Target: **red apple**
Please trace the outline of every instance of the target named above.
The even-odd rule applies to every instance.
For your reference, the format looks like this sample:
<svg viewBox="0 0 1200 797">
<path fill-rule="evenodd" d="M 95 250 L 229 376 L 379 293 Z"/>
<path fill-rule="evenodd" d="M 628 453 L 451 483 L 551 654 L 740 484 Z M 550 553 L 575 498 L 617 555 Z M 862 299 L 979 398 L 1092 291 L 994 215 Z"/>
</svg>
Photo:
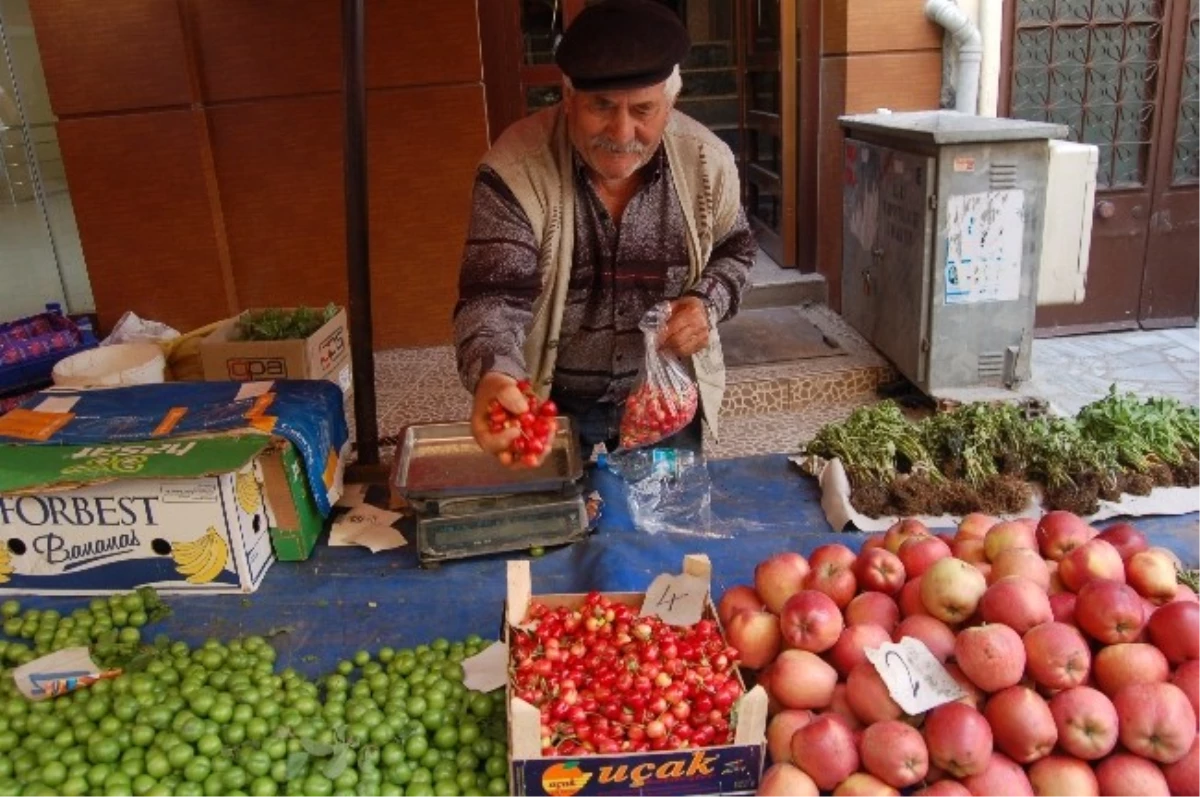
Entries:
<svg viewBox="0 0 1200 797">
<path fill-rule="evenodd" d="M 718 616 L 722 625 L 727 627 L 734 614 L 744 610 L 762 610 L 765 605 L 753 588 L 745 585 L 736 585 L 729 588 L 722 596 L 717 607 Z"/>
<path fill-rule="evenodd" d="M 944 664 L 946 671 L 959 685 L 967 694 L 963 697 L 958 699 L 957 702 L 981 712 L 986 703 L 987 694 L 969 679 L 956 662 L 951 661 Z"/>
<path fill-rule="evenodd" d="M 829 705 L 837 679 L 837 673 L 835 669 L 815 654 L 806 650 L 784 650 L 774 662 L 770 689 L 784 708 L 799 709 L 822 709 Z"/>
<path fill-rule="evenodd" d="M 1162 770 L 1172 795 L 1200 795 L 1200 740 L 1196 740 L 1189 752 L 1178 761 L 1171 764 L 1163 765 Z"/>
<path fill-rule="evenodd" d="M 1050 602 L 1044 588 L 1025 578 L 1018 576 L 1009 576 L 991 584 L 978 604 L 983 621 L 990 623 L 1002 623 L 1011 627 L 1019 634 L 1023 634 L 1035 626 L 1050 622 L 1053 618 Z"/>
<path fill-rule="evenodd" d="M 960 539 L 974 539 L 983 540 L 990 529 L 999 522 L 997 518 L 980 513 L 970 513 L 962 518 L 958 527 L 956 537 Z"/>
<path fill-rule="evenodd" d="M 1147 628 L 1150 640 L 1162 651 L 1172 665 L 1177 665 L 1188 660 L 1200 659 L 1200 604 L 1187 602 L 1174 601 L 1156 609 L 1147 621 Z"/>
<path fill-rule="evenodd" d="M 765 666 L 775 659 L 781 647 L 782 639 L 778 617 L 766 611 L 745 610 L 733 615 L 726 630 L 730 644 L 738 650 L 740 655 L 740 664 L 751 669 L 757 669 Z"/>
<path fill-rule="evenodd" d="M 1074 625 L 1074 614 L 1077 601 L 1077 597 L 1074 593 L 1066 592 L 1050 596 L 1050 604 L 1053 616 L 1055 621 Z"/>
<path fill-rule="evenodd" d="M 844 613 L 846 626 L 851 626 L 867 624 L 879 625 L 890 633 L 894 630 L 900 619 L 900 610 L 894 599 L 880 592 L 863 592 L 853 598 L 847 606 Z"/>
<path fill-rule="evenodd" d="M 865 540 L 859 552 L 864 553 L 869 550 L 884 548 L 885 540 L 885 534 L 881 533 L 876 533 L 868 536 Z"/>
<path fill-rule="evenodd" d="M 1002 551 L 1013 548 L 1022 548 L 1038 551 L 1036 532 L 1036 526 L 1031 528 L 1028 524 L 1018 521 L 1006 521 L 997 524 L 988 531 L 984 539 L 985 545 L 985 554 L 989 562 L 994 562 Z"/>
<path fill-rule="evenodd" d="M 1079 686 L 1058 693 L 1051 698 L 1049 705 L 1058 733 L 1058 743 L 1066 753 L 1084 760 L 1097 760 L 1109 754 L 1118 741 L 1119 721 L 1116 709 L 1110 699 L 1098 690 L 1085 686 Z"/>
<path fill-rule="evenodd" d="M 950 546 L 942 540 L 936 537 L 916 537 L 907 539 L 901 546 L 898 554 L 908 578 L 922 576 L 937 560 L 952 556 Z"/>
<path fill-rule="evenodd" d="M 928 615 L 915 615 L 906 618 L 898 625 L 892 635 L 893 641 L 898 642 L 905 637 L 912 637 L 923 642 L 940 662 L 945 662 L 953 655 L 955 642 L 955 634 L 946 624 Z"/>
<path fill-rule="evenodd" d="M 1153 548 L 1134 554 L 1125 561 L 1126 582 L 1137 591 L 1139 595 L 1153 601 L 1161 603 L 1172 600 L 1175 596 L 1177 586 L 1175 561 L 1164 549 Z"/>
<path fill-rule="evenodd" d="M 1054 690 L 1069 689 L 1083 684 L 1088 676 L 1091 666 L 1091 653 L 1088 643 L 1075 627 L 1060 622 L 1048 622 L 1035 627 L 1026 632 L 1023 638 L 1029 674 L 1039 686 Z"/>
<path fill-rule="evenodd" d="M 842 676 L 847 677 L 857 664 L 868 661 L 864 652 L 869 649 L 873 650 L 884 644 L 892 641 L 888 631 L 877 625 L 868 624 L 849 627 L 843 630 L 839 638 L 828 654 L 828 658 Z"/>
<path fill-rule="evenodd" d="M 851 729 L 836 715 L 826 714 L 816 718 L 810 723 L 796 730 L 791 742 L 791 756 L 796 765 L 810 776 L 823 791 L 829 791 L 859 768 L 859 758 Z"/>
<path fill-rule="evenodd" d="M 986 692 L 993 693 L 1017 684 L 1023 675 L 1026 662 L 1026 654 L 1021 637 L 1010 627 L 998 624 L 991 624 L 964 629 L 957 635 L 955 649 L 955 659 L 968 678 Z"/>
<path fill-rule="evenodd" d="M 918 797 L 970 797 L 971 793 L 966 787 L 957 781 L 945 779 L 941 779 L 934 782 L 922 789 L 913 793 Z"/>
<path fill-rule="evenodd" d="M 899 705 L 893 700 L 885 683 L 872 664 L 867 661 L 855 667 L 850 673 L 847 679 L 846 698 L 853 712 L 863 724 L 869 726 L 874 723 L 886 720 L 899 719 L 905 715 Z"/>
<path fill-rule="evenodd" d="M 993 563 L 988 578 L 991 585 L 1007 577 L 1020 576 L 1036 584 L 1044 593 L 1049 590 L 1051 574 L 1046 562 L 1037 552 L 1022 548 L 1011 548 L 1001 552 Z"/>
<path fill-rule="evenodd" d="M 857 591 L 857 582 L 852 569 L 856 559 L 855 553 L 845 546 L 838 544 L 827 544 L 819 547 L 813 551 L 809 561 L 811 569 L 804 582 L 804 588 L 823 592 L 833 599 L 840 609 L 846 607 Z"/>
<path fill-rule="evenodd" d="M 1159 767 L 1144 758 L 1126 753 L 1118 753 L 1102 761 L 1095 770 L 1101 795 L 1129 795 L 1169 797 L 1170 793 L 1166 779 Z"/>
<path fill-rule="evenodd" d="M 867 772 L 856 772 L 843 781 L 832 793 L 836 797 L 898 797 L 900 792 Z"/>
<path fill-rule="evenodd" d="M 1200 717 L 1200 661 L 1192 659 L 1182 664 L 1177 668 L 1171 681 L 1184 692 L 1196 713 Z"/>
<path fill-rule="evenodd" d="M 1200 596 L 1189 587 L 1183 584 L 1178 584 L 1173 602 L 1181 602 L 1200 603 Z"/>
<path fill-rule="evenodd" d="M 1090 528 L 1082 519 L 1070 512 L 1055 509 L 1042 517 L 1038 525 L 1036 535 L 1041 555 L 1050 560 L 1059 561 L 1072 550 L 1091 539 Z"/>
<path fill-rule="evenodd" d="M 1103 540 L 1114 546 L 1123 560 L 1127 559 L 1136 553 L 1147 549 L 1149 545 L 1145 537 L 1133 526 L 1126 522 L 1119 522 L 1108 527 L 1099 534 L 1097 539 Z"/>
<path fill-rule="evenodd" d="M 1075 610 L 1075 619 L 1078 626 L 1093 639 L 1105 644 L 1114 644 L 1133 641 L 1137 639 L 1145 623 L 1145 615 L 1141 599 L 1134 590 L 1123 583 L 1107 580 L 1089 581 L 1079 592 Z"/>
<path fill-rule="evenodd" d="M 1098 686 L 1107 695 L 1112 697 L 1125 686 L 1136 683 L 1166 682 L 1170 676 L 1170 667 L 1166 658 L 1159 649 L 1150 644 L 1140 643 L 1122 643 L 1102 648 L 1096 655 L 1093 667 L 1094 676 Z"/>
<path fill-rule="evenodd" d="M 1087 542 L 1068 553 L 1059 563 L 1058 574 L 1064 585 L 1073 592 L 1079 592 L 1085 584 L 1092 580 L 1103 579 L 1125 583 L 1124 564 L 1116 548 L 1101 538 L 1097 538 Z"/>
<path fill-rule="evenodd" d="M 1091 767 L 1087 763 L 1067 756 L 1053 755 L 1040 759 L 1029 768 L 1028 776 L 1036 795 L 1075 795 L 1079 797 L 1096 797 L 1100 794 L 1098 781 Z"/>
<path fill-rule="evenodd" d="M 936 561 L 921 578 L 920 590 L 922 603 L 928 613 L 949 624 L 963 622 L 974 613 L 982 596 L 987 588 L 986 577 L 972 565 L 952 557 Z"/>
<path fill-rule="evenodd" d="M 1046 701 L 1031 689 L 1023 686 L 1013 686 L 992 695 L 988 700 L 984 714 L 993 730 L 996 746 L 1017 763 L 1027 764 L 1046 756 L 1052 751 L 1058 739 L 1058 733 L 1054 718 Z"/>
<path fill-rule="evenodd" d="M 774 555 L 760 563 L 755 567 L 754 580 L 755 590 L 770 611 L 778 615 L 789 597 L 803 589 L 804 580 L 810 571 L 810 564 L 797 552 L 782 552 Z"/>
<path fill-rule="evenodd" d="M 959 778 L 983 771 L 989 761 L 993 748 L 993 731 L 986 718 L 977 710 L 956 701 L 933 709 L 926 718 L 923 729 L 931 763 L 954 777 Z"/>
<path fill-rule="evenodd" d="M 963 783 L 972 795 L 1007 795 L 1011 797 L 1026 796 L 1031 797 L 1034 793 L 1030 782 L 1023 768 L 1000 752 L 993 752 L 988 764 L 983 772 L 963 778 Z"/>
<path fill-rule="evenodd" d="M 809 776 L 790 763 L 775 763 L 763 773 L 756 795 L 771 797 L 817 797 L 820 793 L 819 789 Z"/>
<path fill-rule="evenodd" d="M 897 593 L 906 581 L 906 572 L 900 557 L 882 548 L 876 548 L 861 552 L 854 565 L 854 572 L 860 589 L 879 592 L 891 595 Z"/>
<path fill-rule="evenodd" d="M 886 532 L 884 546 L 890 553 L 897 554 L 904 541 L 913 536 L 930 536 L 931 532 L 924 524 L 914 518 L 904 518 L 891 526 Z"/>
<path fill-rule="evenodd" d="M 1192 746 L 1197 734 L 1197 716 L 1184 692 L 1172 683 L 1151 683 L 1127 685 L 1113 697 L 1113 702 L 1120 720 L 1119 734 L 1122 744 L 1131 752 L 1161 763 L 1173 763 L 1183 757 Z"/>
<path fill-rule="evenodd" d="M 811 722 L 814 717 L 812 711 L 786 709 L 773 716 L 767 726 L 767 745 L 771 761 L 777 763 L 792 763 L 791 752 L 791 740 L 795 731 Z"/>
<path fill-rule="evenodd" d="M 917 577 L 908 581 L 901 590 L 898 599 L 898 604 L 902 617 L 908 617 L 924 615 L 929 616 L 928 612 L 925 608 L 921 598 L 920 590 L 923 577 Z"/>
<path fill-rule="evenodd" d="M 951 546 L 953 556 L 974 565 L 978 565 L 987 562 L 984 546 L 984 541 L 981 539 L 967 538 L 958 540 Z"/>
<path fill-rule="evenodd" d="M 886 720 L 871 725 L 863 732 L 861 747 L 862 762 L 865 769 L 894 788 L 902 789 L 921 781 L 928 772 L 929 758 L 925 742 L 920 733 L 909 725 L 895 720 Z"/>
<path fill-rule="evenodd" d="M 836 685 L 830 704 L 823 713 L 835 714 L 843 719 L 849 728 L 857 734 L 865 727 L 854 712 L 849 703 L 847 683 L 843 681 Z"/>
<path fill-rule="evenodd" d="M 826 651 L 836 643 L 844 627 L 841 610 L 827 594 L 813 590 L 802 590 L 788 599 L 780 614 L 780 627 L 785 644 L 790 647 L 818 653 Z"/>
</svg>

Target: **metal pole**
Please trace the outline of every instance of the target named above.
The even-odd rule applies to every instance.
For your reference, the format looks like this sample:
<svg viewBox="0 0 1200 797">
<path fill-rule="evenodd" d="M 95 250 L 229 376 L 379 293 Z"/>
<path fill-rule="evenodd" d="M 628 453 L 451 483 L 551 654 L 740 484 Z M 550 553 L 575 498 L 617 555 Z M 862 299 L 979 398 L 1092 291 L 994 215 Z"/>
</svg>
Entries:
<svg viewBox="0 0 1200 797">
<path fill-rule="evenodd" d="M 364 0 L 342 0 L 343 65 L 345 109 L 344 170 L 346 247 L 357 453 L 357 465 L 373 466 L 379 463 L 379 448 L 373 351 L 368 234 L 368 205 L 366 120 Z"/>
</svg>

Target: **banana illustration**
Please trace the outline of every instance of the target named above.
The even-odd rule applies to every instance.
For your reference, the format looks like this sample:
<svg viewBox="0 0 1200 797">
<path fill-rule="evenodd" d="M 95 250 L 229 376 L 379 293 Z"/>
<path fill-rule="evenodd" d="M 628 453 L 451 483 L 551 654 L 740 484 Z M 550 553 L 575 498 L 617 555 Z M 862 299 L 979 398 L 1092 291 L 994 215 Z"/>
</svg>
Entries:
<svg viewBox="0 0 1200 797">
<path fill-rule="evenodd" d="M 11 556 L 6 545 L 0 545 L 0 584 L 9 581 L 9 576 L 15 571 L 11 561 Z"/>
<path fill-rule="evenodd" d="M 260 495 L 257 483 L 252 472 L 247 471 L 236 474 L 235 490 L 237 501 L 245 513 L 251 515 L 255 514 L 260 507 Z"/>
<path fill-rule="evenodd" d="M 214 527 L 209 527 L 204 535 L 194 540 L 173 545 L 172 556 L 177 565 L 177 570 L 190 583 L 197 584 L 211 581 L 224 570 L 228 559 L 228 546 L 224 539 L 219 535 Z"/>
</svg>

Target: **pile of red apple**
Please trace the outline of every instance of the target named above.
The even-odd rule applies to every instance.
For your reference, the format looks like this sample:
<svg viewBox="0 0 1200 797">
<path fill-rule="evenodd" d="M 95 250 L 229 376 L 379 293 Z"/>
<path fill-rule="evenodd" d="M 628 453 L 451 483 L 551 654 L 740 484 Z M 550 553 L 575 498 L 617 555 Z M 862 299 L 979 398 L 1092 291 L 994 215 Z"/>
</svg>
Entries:
<svg viewBox="0 0 1200 797">
<path fill-rule="evenodd" d="M 1071 513 L 1052 512 L 1040 519 L 999 522 L 982 515 L 966 516 L 955 534 L 934 534 L 911 518 L 867 539 L 859 555 L 840 543 L 821 546 L 807 559 L 797 553 L 779 553 L 756 567 L 754 587 L 734 586 L 723 595 L 718 610 L 729 640 L 771 695 L 771 716 L 767 736 L 772 765 L 763 775 L 759 795 L 951 794 L 1200 795 L 1200 747 L 1197 742 L 1200 684 L 1200 609 L 1195 592 L 1177 582 L 1175 554 L 1149 545 L 1143 535 L 1127 523 L 1099 532 Z M 968 696 L 912 717 L 895 702 L 865 651 L 907 636 L 923 641 Z"/>
<path fill-rule="evenodd" d="M 694 417 L 698 406 L 698 390 L 692 382 L 682 380 L 677 384 L 659 385 L 646 380 L 634 389 L 627 398 L 620 428 L 620 444 L 622 448 L 634 448 L 656 443 L 680 431 L 688 425 Z"/>
<path fill-rule="evenodd" d="M 518 388 L 526 398 L 527 406 L 526 412 L 518 414 L 510 412 L 494 398 L 488 404 L 490 431 L 494 434 L 517 426 L 522 433 L 514 439 L 508 449 L 498 455 L 503 465 L 510 465 L 517 461 L 532 468 L 539 463 L 544 452 L 552 446 L 554 435 L 557 429 L 557 407 L 554 401 L 549 399 L 542 401 L 534 393 L 530 382 L 523 380 L 517 383 Z"/>
</svg>

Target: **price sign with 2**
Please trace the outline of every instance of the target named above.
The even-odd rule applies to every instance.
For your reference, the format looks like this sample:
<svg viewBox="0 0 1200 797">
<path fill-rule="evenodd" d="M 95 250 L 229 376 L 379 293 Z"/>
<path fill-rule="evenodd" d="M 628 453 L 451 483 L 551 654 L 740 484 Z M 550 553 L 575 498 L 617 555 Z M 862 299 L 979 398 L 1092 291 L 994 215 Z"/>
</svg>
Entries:
<svg viewBox="0 0 1200 797">
<path fill-rule="evenodd" d="M 911 637 L 904 637 L 897 643 L 886 643 L 875 649 L 865 651 L 867 657 L 884 681 L 892 698 L 907 714 L 916 715 L 940 705 L 960 699 L 967 694 L 946 670 L 923 642 Z"/>
</svg>

